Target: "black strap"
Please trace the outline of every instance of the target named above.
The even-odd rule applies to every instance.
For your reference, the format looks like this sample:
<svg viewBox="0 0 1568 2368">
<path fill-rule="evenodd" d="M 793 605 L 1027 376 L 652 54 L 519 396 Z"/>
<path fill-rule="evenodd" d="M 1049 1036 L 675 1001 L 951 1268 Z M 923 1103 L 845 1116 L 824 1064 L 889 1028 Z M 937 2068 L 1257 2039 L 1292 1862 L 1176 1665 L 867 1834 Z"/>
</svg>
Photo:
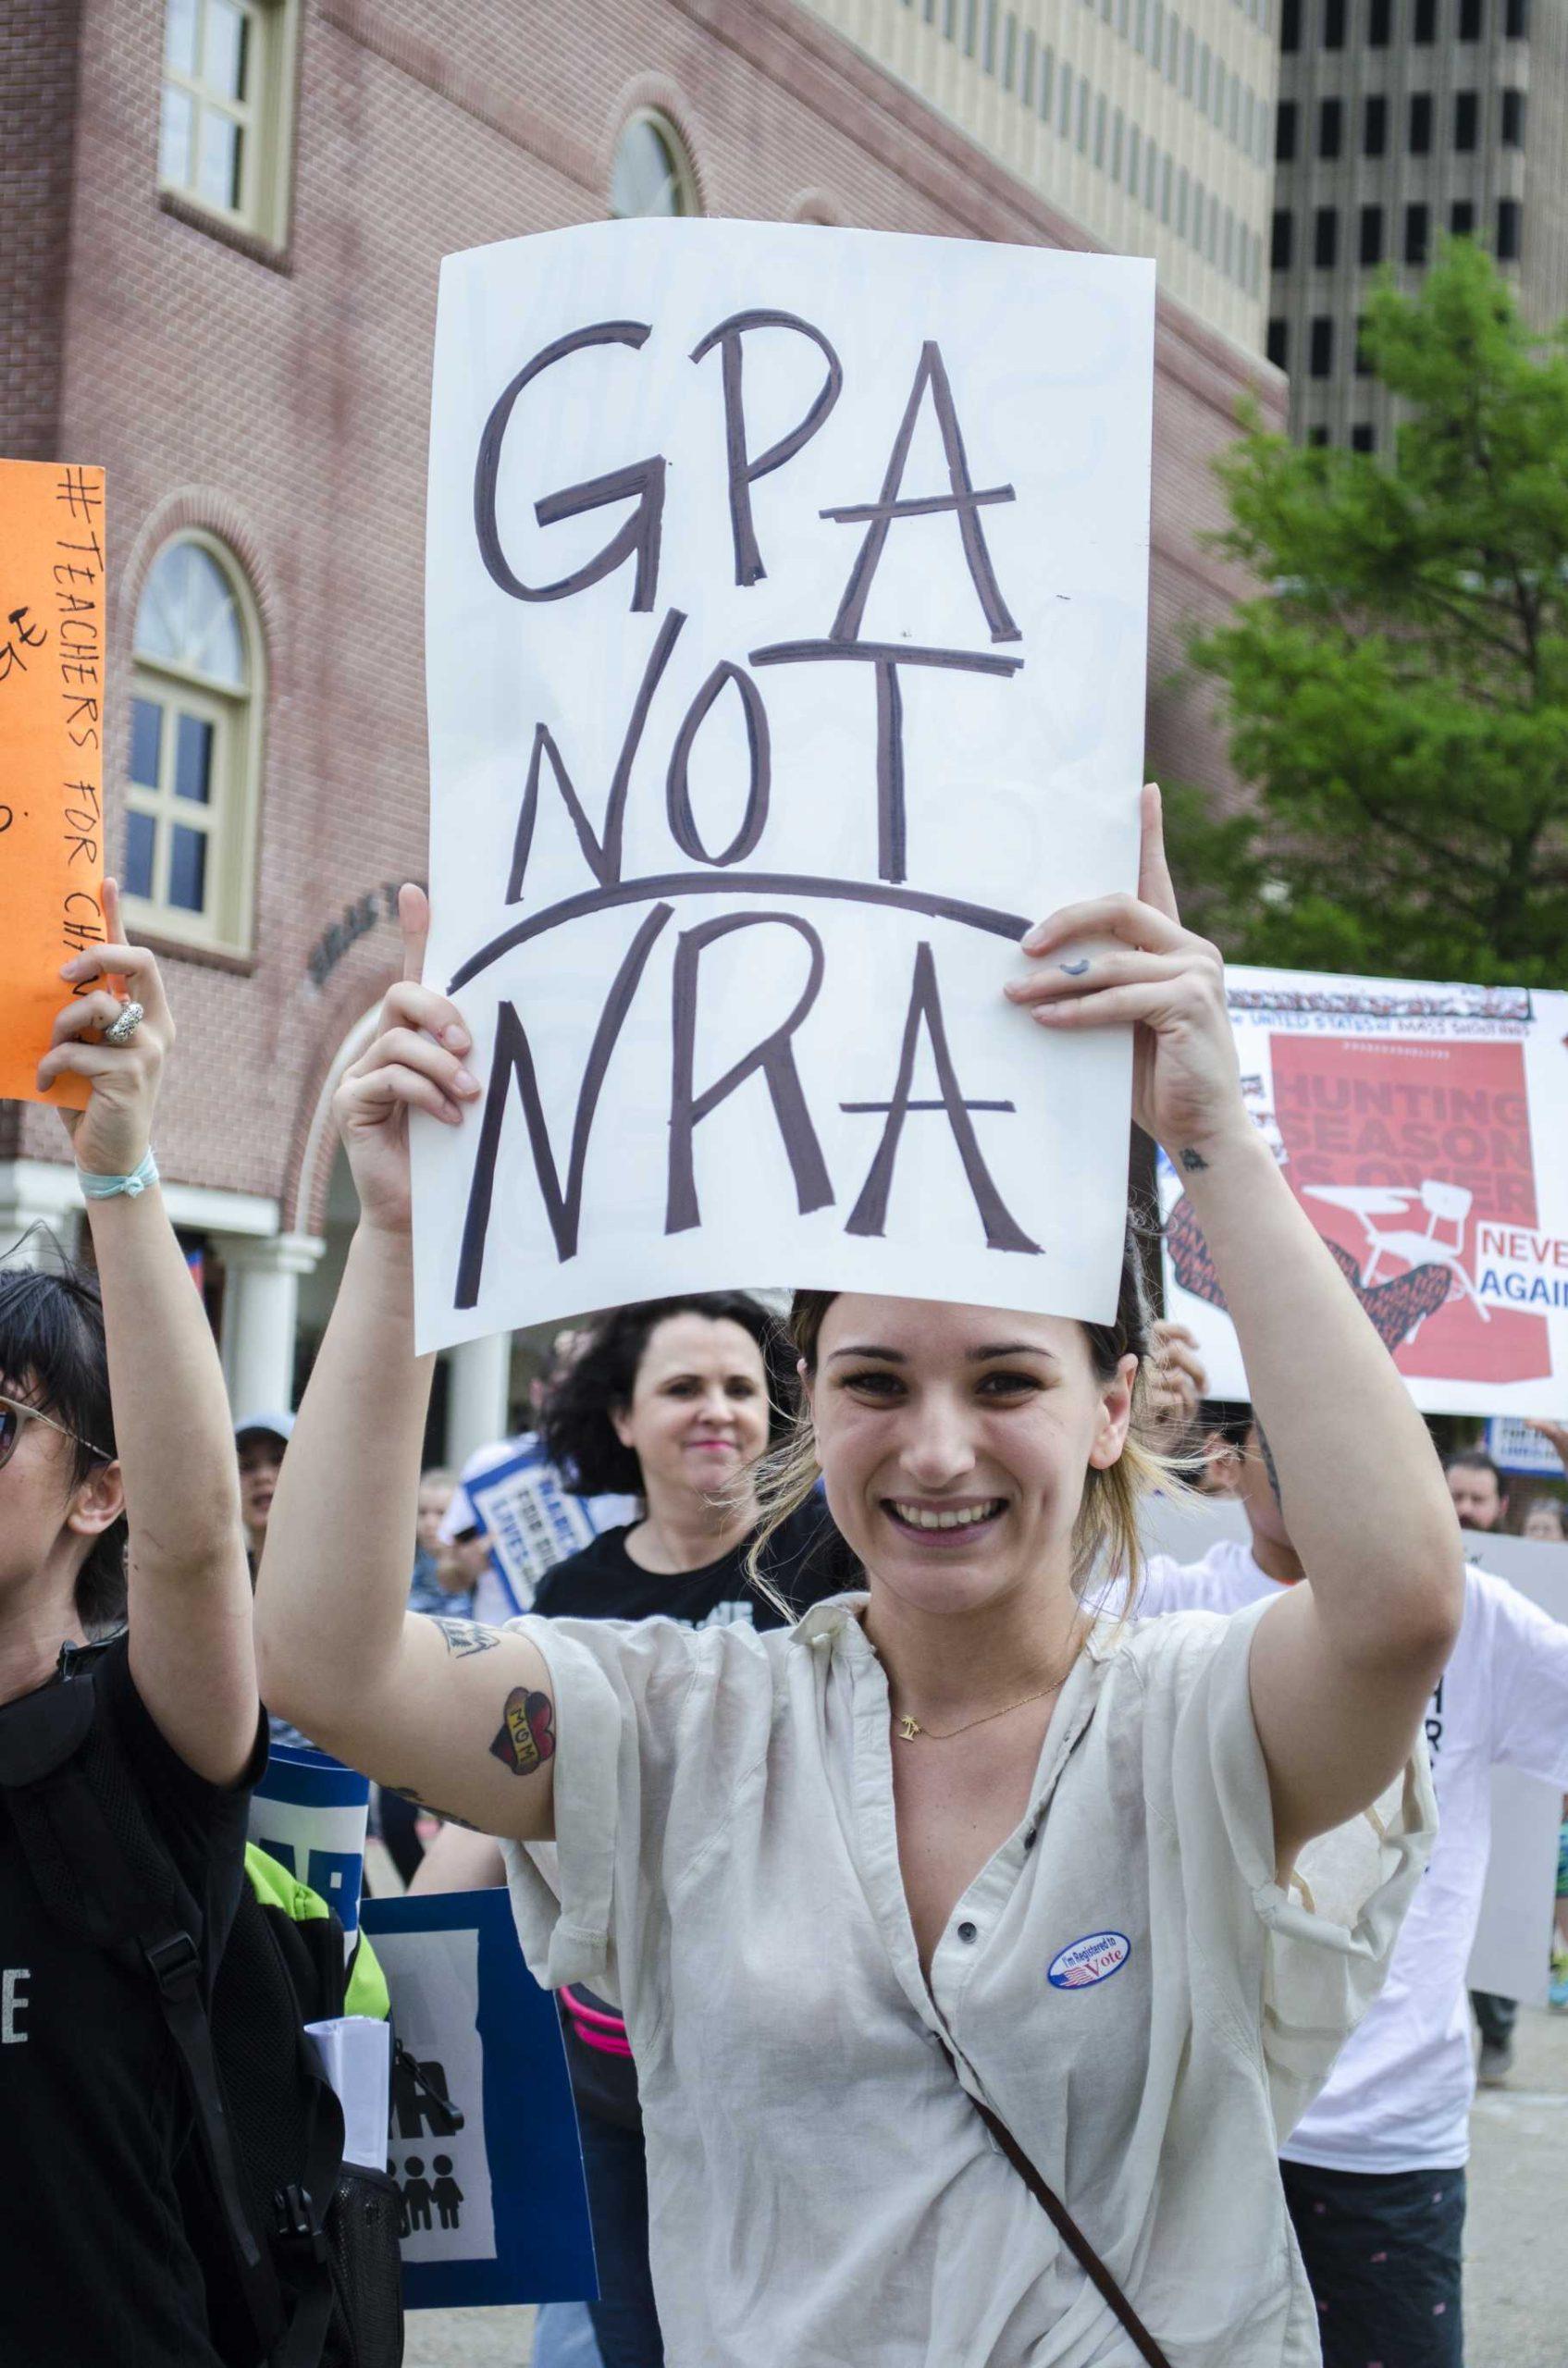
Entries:
<svg viewBox="0 0 1568 2368">
<path fill-rule="evenodd" d="M 982 2099 L 964 2089 L 996 2143 L 1046 2214 L 1062 2240 L 1127 2333 L 1149 2368 L 1170 2368 L 1167 2357 L 1144 2325 L 1115 2278 L 1067 2209 L 998 2115 Z M 963 2086 L 954 2053 L 943 2042 L 949 2065 Z"/>
<path fill-rule="evenodd" d="M 154 1841 L 147 1868 L 132 1868 L 113 1833 L 81 1759 L 77 1756 L 42 1781 L 11 1794 L 25 1847 L 33 1814 L 42 1817 L 56 1852 L 69 1868 L 79 1895 L 78 1915 L 101 1947 L 134 1951 L 148 1966 L 167 2028 L 180 2061 L 192 2110 L 194 2135 L 221 2211 L 233 2270 L 264 2360 L 270 2358 L 288 2324 L 282 2291 L 265 2246 L 254 2227 L 236 2155 L 200 1980 L 200 1957 L 175 1897 L 173 1876 Z"/>
<path fill-rule="evenodd" d="M 233 2278 L 253 2334 L 257 2359 L 271 2368 L 318 2368 L 335 2296 L 322 2221 L 335 2189 L 344 2140 L 341 2107 L 300 2028 L 297 2038 L 298 2068 L 309 2078 L 314 2108 L 302 2177 L 276 2201 L 279 2225 L 270 2233 L 295 2274 L 296 2300 L 291 2315 L 265 2234 L 257 2230 L 237 2155 L 201 1982 L 201 1961 L 188 1925 L 193 1921 L 169 1856 L 138 1802 L 121 1797 L 120 1815 L 127 1835 L 114 1832 L 90 1772 L 94 1745 L 64 1699 L 92 1687 L 89 1676 L 72 1674 L 55 1693 L 58 1739 L 68 1755 L 48 1766 L 51 1754 L 35 1746 L 33 1780 L 6 1787 L 14 1823 L 44 1903 L 91 1944 L 144 1960 L 184 2075 L 197 2145 L 219 2209 Z M 57 1873 L 68 1874 L 74 1898 L 64 1900 Z"/>
</svg>

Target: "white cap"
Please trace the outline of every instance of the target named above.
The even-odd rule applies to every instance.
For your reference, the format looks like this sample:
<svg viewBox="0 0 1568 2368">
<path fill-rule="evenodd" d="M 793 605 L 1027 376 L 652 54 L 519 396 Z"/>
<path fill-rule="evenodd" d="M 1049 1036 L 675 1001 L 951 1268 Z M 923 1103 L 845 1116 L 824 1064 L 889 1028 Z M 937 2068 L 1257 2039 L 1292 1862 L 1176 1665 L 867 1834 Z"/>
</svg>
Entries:
<svg viewBox="0 0 1568 2368">
<path fill-rule="evenodd" d="M 234 1423 L 234 1435 L 237 1446 L 249 1437 L 257 1435 L 270 1436 L 286 1444 L 291 1437 L 296 1419 L 293 1413 L 286 1412 L 261 1412 Z"/>
</svg>

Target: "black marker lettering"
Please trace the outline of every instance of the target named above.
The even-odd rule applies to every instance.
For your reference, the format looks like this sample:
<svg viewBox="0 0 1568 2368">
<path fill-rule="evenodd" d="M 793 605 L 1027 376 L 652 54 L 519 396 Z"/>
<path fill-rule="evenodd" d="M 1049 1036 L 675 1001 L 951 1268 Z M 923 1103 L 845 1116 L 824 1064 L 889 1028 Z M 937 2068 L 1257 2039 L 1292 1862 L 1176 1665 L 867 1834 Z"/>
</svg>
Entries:
<svg viewBox="0 0 1568 2368">
<path fill-rule="evenodd" d="M 970 1116 L 972 1104 L 966 1103 L 950 1054 L 931 945 L 923 941 L 918 947 L 898 1070 L 883 1133 L 865 1183 L 845 1228 L 849 1235 L 883 1236 L 895 1166 L 906 1118 L 917 1105 L 913 1092 L 914 1069 L 922 1024 L 929 1038 L 941 1099 L 982 1223 L 988 1248 L 1040 1254 L 1040 1245 L 1026 1235 L 1005 1206 L 981 1153 Z"/>
<path fill-rule="evenodd" d="M 911 393 L 890 457 L 878 502 L 826 511 L 821 514 L 840 523 L 866 521 L 867 531 L 831 631 L 832 639 L 845 643 L 858 638 L 869 594 L 893 523 L 896 518 L 950 511 L 957 513 L 966 563 L 994 642 L 1019 640 L 1021 635 L 999 592 L 978 513 L 982 506 L 1017 498 L 1010 485 L 976 492 L 971 481 L 951 388 L 940 349 L 934 340 L 927 340 L 922 349 Z M 921 405 L 929 387 L 947 463 L 950 495 L 903 500 L 900 490 Z"/>
<path fill-rule="evenodd" d="M 849 903 L 908 912 L 969 928 L 1015 944 L 1032 924 L 1029 915 L 1012 914 L 920 889 L 870 881 L 834 879 L 793 873 L 747 872 L 736 874 L 724 887 L 758 895 Z M 652 900 L 714 894 L 714 882 L 704 873 L 673 872 L 638 877 L 557 902 L 516 922 L 476 949 L 452 974 L 446 992 L 453 995 L 512 950 L 568 923 L 597 912 Z"/>
<path fill-rule="evenodd" d="M 532 603 L 566 598 L 604 578 L 635 554 L 636 562 L 631 608 L 635 611 L 651 610 L 656 598 L 666 470 L 666 461 L 659 455 L 545 498 L 535 503 L 535 515 L 542 527 L 624 499 L 636 498 L 633 514 L 598 554 L 571 574 L 545 586 L 528 586 L 515 574 L 501 549 L 496 511 L 497 483 L 502 447 L 516 400 L 532 380 L 555 363 L 578 351 L 607 344 L 641 349 L 650 333 L 648 324 L 615 321 L 593 325 L 559 339 L 537 353 L 511 381 L 491 410 L 479 443 L 474 494 L 475 529 L 483 562 L 495 583 L 512 598 Z"/>
<path fill-rule="evenodd" d="M 793 1175 L 800 1215 L 832 1204 L 833 1193 L 796 1069 L 791 1039 L 814 1005 L 826 967 L 821 940 L 808 923 L 788 914 L 741 913 L 711 920 L 682 934 L 676 948 L 673 991 L 673 1047 L 666 1235 L 690 1229 L 701 1223 L 694 1174 L 693 1138 L 696 1127 L 756 1072 L 763 1074 Z M 809 948 L 810 967 L 807 983 L 788 1018 L 699 1094 L 693 1094 L 698 967 L 704 948 L 738 930 L 769 925 L 795 930 Z"/>
<path fill-rule="evenodd" d="M 779 311 L 753 310 L 735 314 L 710 331 L 693 351 L 690 360 L 698 364 L 717 345 L 721 347 L 731 520 L 736 586 L 748 586 L 766 575 L 751 520 L 750 487 L 759 478 L 777 469 L 801 450 L 825 422 L 838 399 L 843 380 L 842 365 L 824 334 L 796 316 Z M 743 339 L 749 330 L 761 327 L 788 328 L 814 341 L 828 361 L 828 375 L 805 419 L 754 461 L 748 456 L 743 398 Z"/>
<path fill-rule="evenodd" d="M 675 739 L 667 776 L 667 813 L 672 834 L 682 852 L 697 861 L 722 868 L 748 857 L 759 843 L 768 819 L 771 775 L 770 736 L 765 708 L 755 682 L 742 668 L 726 660 L 716 665 L 691 702 Z M 722 851 L 711 854 L 702 843 L 692 808 L 688 776 L 691 749 L 704 721 L 727 683 L 733 683 L 741 701 L 749 754 L 748 783 L 746 808 L 735 834 Z"/>
<path fill-rule="evenodd" d="M 601 888 L 612 885 L 620 880 L 626 800 L 632 769 L 654 695 L 685 619 L 684 612 L 672 609 L 665 616 L 649 656 L 625 732 L 608 797 L 602 836 L 594 833 L 552 734 L 545 723 L 537 723 L 517 824 L 506 902 L 520 903 L 537 819 L 541 767 L 547 757 L 588 867 Z"/>
<path fill-rule="evenodd" d="M 660 904 L 644 919 L 616 974 L 593 1039 L 575 1107 L 565 1187 L 562 1190 L 548 1132 L 532 1052 L 525 1027 L 511 1002 L 499 1003 L 496 1045 L 467 1207 L 458 1268 L 454 1307 L 470 1308 L 477 1303 L 493 1197 L 495 1170 L 512 1080 L 515 1078 L 536 1171 L 560 1261 L 564 1262 L 576 1253 L 586 1152 L 598 1102 L 619 1034 L 655 941 L 673 914 L 671 906 Z"/>
<path fill-rule="evenodd" d="M 872 663 L 876 672 L 878 842 L 878 872 L 882 880 L 901 883 L 907 876 L 902 688 L 897 675 L 900 665 L 912 665 L 1009 676 L 1021 669 L 1023 660 L 895 644 L 829 641 L 775 644 L 749 653 L 755 667 L 821 660 L 849 660 Z"/>
</svg>

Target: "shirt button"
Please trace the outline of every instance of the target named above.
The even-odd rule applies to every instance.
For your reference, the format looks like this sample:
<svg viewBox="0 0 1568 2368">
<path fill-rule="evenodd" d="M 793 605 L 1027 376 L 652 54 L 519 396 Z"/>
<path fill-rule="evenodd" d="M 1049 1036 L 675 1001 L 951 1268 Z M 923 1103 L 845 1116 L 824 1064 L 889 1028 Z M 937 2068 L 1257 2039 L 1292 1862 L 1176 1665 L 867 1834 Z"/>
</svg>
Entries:
<svg viewBox="0 0 1568 2368">
<path fill-rule="evenodd" d="M 978 1936 L 978 1927 L 971 1921 L 966 1920 L 957 1926 L 957 1938 L 967 1943 L 973 1943 Z"/>
<path fill-rule="evenodd" d="M 1037 1838 L 1037 1829 L 1031 1828 L 1026 1832 L 1023 1842 L 1023 1846 L 1026 1853 L 1031 1850 L 1035 1845 Z"/>
</svg>

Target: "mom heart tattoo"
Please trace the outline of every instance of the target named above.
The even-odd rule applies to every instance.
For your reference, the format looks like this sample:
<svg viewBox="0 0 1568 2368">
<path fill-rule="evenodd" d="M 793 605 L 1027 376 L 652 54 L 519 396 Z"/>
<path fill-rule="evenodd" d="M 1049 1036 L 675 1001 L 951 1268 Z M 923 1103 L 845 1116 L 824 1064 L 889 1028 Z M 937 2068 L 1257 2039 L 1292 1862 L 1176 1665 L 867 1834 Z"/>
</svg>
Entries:
<svg viewBox="0 0 1568 2368">
<path fill-rule="evenodd" d="M 553 1706 L 549 1696 L 542 1692 L 513 1688 L 506 1699 L 502 1724 L 489 1747 L 490 1753 L 514 1774 L 531 1775 L 554 1755 L 556 1746 L 553 1732 Z"/>
</svg>

